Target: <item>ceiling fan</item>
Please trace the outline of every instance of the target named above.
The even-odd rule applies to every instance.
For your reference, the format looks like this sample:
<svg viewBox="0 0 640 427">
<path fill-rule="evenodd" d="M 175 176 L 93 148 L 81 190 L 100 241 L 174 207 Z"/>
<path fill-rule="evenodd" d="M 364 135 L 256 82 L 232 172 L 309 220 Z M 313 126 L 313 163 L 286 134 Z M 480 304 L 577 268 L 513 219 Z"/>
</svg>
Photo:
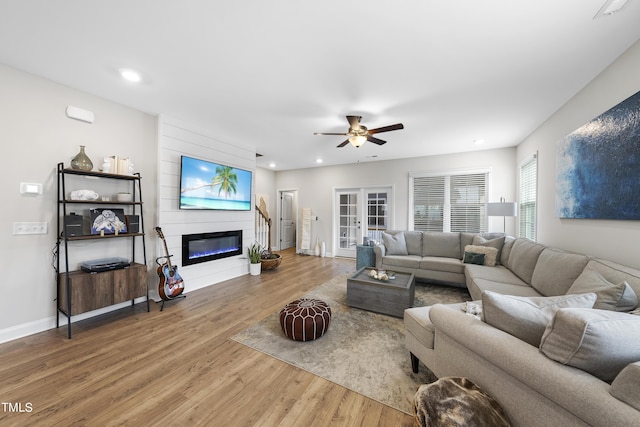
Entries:
<svg viewBox="0 0 640 427">
<path fill-rule="evenodd" d="M 346 116 L 350 126 L 347 133 L 314 133 L 314 135 L 339 135 L 348 136 L 348 138 L 336 147 L 343 147 L 349 143 L 351 143 L 354 147 L 359 148 L 367 141 L 369 141 L 379 145 L 383 145 L 387 142 L 372 136 L 374 134 L 402 129 L 405 127 L 400 123 L 369 130 L 366 126 L 360 124 L 361 116 Z"/>
</svg>

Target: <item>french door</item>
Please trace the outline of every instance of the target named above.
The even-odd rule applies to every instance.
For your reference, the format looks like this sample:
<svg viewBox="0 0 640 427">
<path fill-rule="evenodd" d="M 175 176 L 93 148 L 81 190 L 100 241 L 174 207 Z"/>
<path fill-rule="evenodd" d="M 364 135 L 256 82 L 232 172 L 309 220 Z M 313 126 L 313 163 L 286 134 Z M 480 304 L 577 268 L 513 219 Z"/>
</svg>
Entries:
<svg viewBox="0 0 640 427">
<path fill-rule="evenodd" d="M 335 214 L 334 227 L 335 233 L 334 238 L 335 256 L 356 258 L 356 246 L 363 244 L 363 237 L 378 241 L 382 240 L 382 232 L 390 227 L 392 216 L 391 202 L 392 198 L 392 187 L 382 188 L 360 188 L 335 190 Z"/>
</svg>

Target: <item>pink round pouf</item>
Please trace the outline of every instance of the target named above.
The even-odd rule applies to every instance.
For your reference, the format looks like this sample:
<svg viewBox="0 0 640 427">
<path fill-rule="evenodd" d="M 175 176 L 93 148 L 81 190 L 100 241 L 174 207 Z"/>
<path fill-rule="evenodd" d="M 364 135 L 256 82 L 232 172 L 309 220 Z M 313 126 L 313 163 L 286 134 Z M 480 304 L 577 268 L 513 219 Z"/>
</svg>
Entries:
<svg viewBox="0 0 640 427">
<path fill-rule="evenodd" d="M 324 301 L 313 299 L 302 298 L 288 303 L 280 312 L 279 316 L 282 329 L 285 335 L 291 339 L 297 341 L 309 341 L 314 340 L 322 336 L 328 329 L 331 317 L 331 309 Z"/>
</svg>

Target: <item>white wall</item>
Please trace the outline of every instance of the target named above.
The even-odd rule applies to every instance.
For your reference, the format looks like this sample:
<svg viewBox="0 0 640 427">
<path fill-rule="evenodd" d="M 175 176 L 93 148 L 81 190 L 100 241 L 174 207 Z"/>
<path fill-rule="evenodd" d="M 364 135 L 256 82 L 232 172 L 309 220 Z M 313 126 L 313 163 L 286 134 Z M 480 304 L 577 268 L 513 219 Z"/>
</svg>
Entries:
<svg viewBox="0 0 640 427">
<path fill-rule="evenodd" d="M 640 80 L 637 75 L 640 68 L 640 42 L 637 42 L 628 50 L 519 145 L 517 152 L 518 159 L 522 159 L 536 151 L 539 153 L 538 209 L 537 240 L 542 243 L 611 260 L 640 269 L 640 257 L 635 249 L 640 238 L 640 221 L 631 221 L 560 219 L 555 216 L 555 181 L 556 143 L 574 130 L 640 90 Z M 638 193 L 640 198 L 640 187 Z"/>
<path fill-rule="evenodd" d="M 475 152 L 397 160 L 369 162 L 347 165 L 323 167 L 276 172 L 276 188 L 298 188 L 298 208 L 311 208 L 313 216 L 318 216 L 320 220 L 311 222 L 311 236 L 312 248 L 316 241 L 326 241 L 328 250 L 333 247 L 332 228 L 334 189 L 341 188 L 384 186 L 392 186 L 394 190 L 395 224 L 391 224 L 392 228 L 407 229 L 408 219 L 408 194 L 409 172 L 437 172 L 454 170 L 459 171 L 486 168 L 491 170 L 489 196 L 489 201 L 498 201 L 502 197 L 509 201 L 515 200 L 516 192 L 516 177 L 515 148 L 484 150 Z M 502 218 L 491 218 L 490 229 L 503 230 Z M 507 218 L 507 232 L 514 234 L 515 218 Z"/>
<path fill-rule="evenodd" d="M 247 212 L 206 210 L 198 211 L 179 209 L 180 180 L 180 158 L 184 155 L 247 170 L 255 170 L 255 148 L 226 142 L 216 138 L 212 132 L 161 114 L 159 119 L 158 158 L 158 223 L 165 236 L 169 253 L 173 255 L 171 262 L 178 267 L 185 284 L 185 293 L 248 273 L 247 247 L 255 240 L 255 212 L 252 204 L 252 210 Z M 236 256 L 182 267 L 182 234 L 188 234 L 223 231 L 242 230 L 244 254 Z M 165 254 L 160 240 L 156 238 L 158 254 Z M 256 173 L 253 177 L 252 192 L 255 196 L 256 183 Z M 157 296 L 157 287 L 154 291 L 154 297 Z"/>
<path fill-rule="evenodd" d="M 3 206 L 0 210 L 0 223 L 2 227 L 2 244 L 0 248 L 0 257 L 3 267 L 3 279 L 0 283 L 0 342 L 55 327 L 56 305 L 56 277 L 52 264 L 52 251 L 55 246 L 57 215 L 57 185 L 56 164 L 61 161 L 68 167 L 71 159 L 79 150 L 79 145 L 86 145 L 86 150 L 96 169 L 103 163 L 99 160 L 104 156 L 117 155 L 131 158 L 142 177 L 142 193 L 144 197 L 145 232 L 150 233 L 155 222 L 155 194 L 156 126 L 154 117 L 136 110 L 75 90 L 0 64 L 0 132 L 2 136 L 3 166 L 0 170 L 3 184 Z M 80 261 L 111 256 L 130 256 L 129 239 L 111 239 L 106 241 L 75 242 L 71 252 L 71 269 L 77 269 Z M 12 235 L 13 222 L 48 222 L 48 233 L 44 235 Z M 69 104 L 95 112 L 95 123 L 89 124 L 67 118 L 64 111 Z M 28 198 L 19 194 L 20 182 L 43 183 L 44 195 Z M 85 188 L 95 188 L 110 195 L 113 190 L 92 180 L 85 180 Z M 152 265 L 155 254 L 152 249 L 148 254 L 148 266 Z M 66 329 L 60 328 L 61 337 L 66 335 Z M 66 318 L 62 317 L 61 322 L 66 325 Z M 154 274 L 150 273 L 150 282 Z"/>
</svg>

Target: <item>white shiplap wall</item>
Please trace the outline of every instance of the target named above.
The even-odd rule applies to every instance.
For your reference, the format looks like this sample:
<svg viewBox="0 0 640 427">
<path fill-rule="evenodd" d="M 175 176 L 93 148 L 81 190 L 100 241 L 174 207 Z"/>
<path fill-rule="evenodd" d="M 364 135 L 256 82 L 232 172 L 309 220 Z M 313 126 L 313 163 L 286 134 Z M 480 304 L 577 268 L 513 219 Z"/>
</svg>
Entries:
<svg viewBox="0 0 640 427">
<path fill-rule="evenodd" d="M 158 121 L 158 224 L 162 229 L 173 264 L 178 266 L 179 274 L 184 278 L 185 293 L 248 273 L 247 247 L 255 240 L 255 210 L 255 148 L 218 140 L 211 132 L 161 114 Z M 252 196 L 252 210 L 248 212 L 208 210 L 179 210 L 180 179 L 180 160 L 182 154 L 188 156 L 253 171 Z M 243 230 L 243 255 L 182 267 L 182 235 L 187 234 L 222 231 Z M 158 257 L 164 255 L 164 248 L 160 239 L 156 239 Z"/>
</svg>

